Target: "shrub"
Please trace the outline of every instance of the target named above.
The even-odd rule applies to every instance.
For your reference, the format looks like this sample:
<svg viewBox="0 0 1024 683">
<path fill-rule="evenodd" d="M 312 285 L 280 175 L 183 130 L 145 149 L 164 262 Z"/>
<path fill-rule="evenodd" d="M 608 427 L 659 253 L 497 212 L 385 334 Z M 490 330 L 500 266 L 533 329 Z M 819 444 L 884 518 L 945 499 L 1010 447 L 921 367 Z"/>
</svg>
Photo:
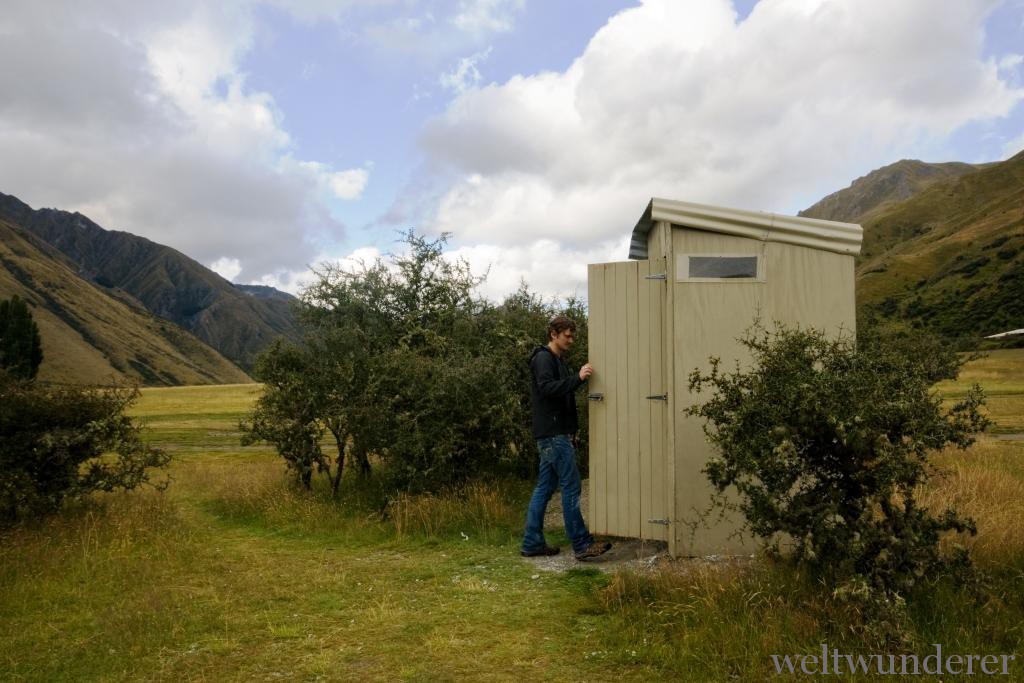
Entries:
<svg viewBox="0 0 1024 683">
<path fill-rule="evenodd" d="M 320 442 L 325 430 L 322 418 L 323 396 L 317 392 L 322 385 L 309 356 L 303 349 L 283 340 L 277 340 L 258 357 L 253 374 L 265 384 L 264 391 L 260 397 L 252 414 L 240 423 L 243 445 L 264 441 L 273 444 L 297 479 L 309 489 L 314 471 L 331 473 L 331 463 L 321 449 Z M 335 492 L 341 477 L 344 452 L 342 450 L 336 477 L 332 475 L 332 487 Z"/>
<path fill-rule="evenodd" d="M 856 344 L 850 336 L 833 339 L 818 331 L 780 327 L 770 333 L 757 325 L 740 340 L 753 356 L 751 369 L 724 370 L 719 359 L 712 359 L 710 372 L 690 374 L 691 391 L 714 390 L 713 398 L 688 410 L 705 419 L 705 433 L 720 451 L 704 468 L 722 503 L 724 492 L 732 486 L 739 495 L 735 503 L 753 534 L 767 540 L 790 539 L 794 560 L 808 565 L 836 585 L 886 599 L 907 593 L 924 577 L 941 570 L 967 567 L 966 551 L 941 556 L 938 541 L 943 532 L 974 532 L 974 523 L 950 510 L 933 512 L 918 505 L 914 490 L 934 473 L 928 457 L 948 444 L 965 449 L 988 422 L 978 411 L 984 400 L 977 385 L 946 412 L 930 387 L 940 378 L 957 376 L 962 361 L 952 352 L 923 337 L 870 330 Z"/>
<path fill-rule="evenodd" d="M 267 387 L 254 412 L 242 425 L 248 443 L 257 440 L 272 442 L 307 488 L 314 471 L 331 476 L 335 492 L 347 459 L 356 462 L 361 473 L 368 473 L 372 462 L 390 491 L 435 491 L 483 476 L 530 472 L 537 457 L 529 426 L 529 351 L 544 340 L 547 320 L 566 309 L 578 322 L 574 364 L 585 358 L 586 334 L 585 316 L 580 302 L 573 300 L 562 310 L 531 294 L 525 285 L 498 306 L 476 295 L 483 278 L 472 275 L 466 263 L 450 261 L 443 253 L 446 236 L 432 242 L 411 232 L 404 237 L 408 252 L 349 269 L 324 265 L 316 281 L 302 293 L 299 317 L 304 336 L 300 345 L 276 344 L 260 357 L 254 373 Z M 330 431 L 338 451 L 333 460 L 320 451 L 320 438 Z"/>
<path fill-rule="evenodd" d="M 15 377 L 26 379 L 35 378 L 43 357 L 39 332 L 25 301 L 14 295 L 10 300 L 0 301 L 0 370 L 4 370 Z"/>
<path fill-rule="evenodd" d="M 139 428 L 123 411 L 139 396 L 137 390 L 125 388 L 93 389 L 72 387 L 48 388 L 14 378 L 0 371 L 0 490 L 0 518 L 11 521 L 55 511 L 65 499 L 82 497 L 96 491 L 129 490 L 148 482 L 150 468 L 167 466 L 170 455 L 143 443 Z"/>
</svg>

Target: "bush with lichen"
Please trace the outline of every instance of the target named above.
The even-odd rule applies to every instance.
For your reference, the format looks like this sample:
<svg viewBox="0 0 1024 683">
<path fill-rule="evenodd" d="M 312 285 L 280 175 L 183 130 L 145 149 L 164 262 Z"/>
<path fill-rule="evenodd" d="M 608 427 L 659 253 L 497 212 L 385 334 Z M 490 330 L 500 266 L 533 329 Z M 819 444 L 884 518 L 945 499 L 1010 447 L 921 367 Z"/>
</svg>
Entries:
<svg viewBox="0 0 1024 683">
<path fill-rule="evenodd" d="M 46 386 L 14 377 L 0 369 L 0 521 L 9 522 L 33 518 L 58 510 L 65 500 L 81 498 L 97 491 L 131 490 L 149 482 L 153 469 L 165 467 L 170 461 L 169 453 L 145 443 L 140 428 L 124 411 L 139 397 L 137 389 L 126 387 L 100 388 Z"/>
<path fill-rule="evenodd" d="M 833 338 L 819 331 L 780 326 L 770 332 L 757 324 L 739 340 L 753 358 L 750 367 L 725 368 L 719 359 L 713 358 L 708 372 L 691 372 L 690 391 L 712 391 L 710 399 L 689 409 L 689 414 L 705 419 L 705 432 L 718 451 L 704 469 L 716 492 L 716 502 L 741 512 L 748 531 L 776 546 L 783 540 L 791 551 L 790 557 L 819 573 L 840 594 L 898 603 L 925 577 L 970 566 L 966 549 L 940 552 L 939 539 L 945 533 L 975 533 L 974 522 L 952 510 L 930 510 L 920 506 L 914 491 L 936 473 L 929 457 L 949 444 L 965 450 L 987 423 L 980 411 L 984 396 L 977 385 L 947 410 L 932 387 L 939 379 L 956 377 L 963 362 L 953 351 L 919 335 L 898 335 L 871 328 L 855 341 L 850 335 Z"/>
<path fill-rule="evenodd" d="M 316 280 L 303 291 L 298 312 L 302 341 L 273 343 L 258 359 L 254 374 L 265 386 L 253 412 L 242 423 L 243 443 L 272 442 L 302 485 L 311 488 L 314 474 L 327 475 L 336 494 L 345 470 L 378 475 L 390 493 L 437 491 L 474 479 L 528 474 L 536 465 L 536 446 L 530 431 L 530 351 L 544 340 L 548 320 L 556 313 L 565 313 L 577 320 L 577 343 L 568 361 L 576 368 L 586 359 L 586 315 L 581 303 L 573 298 L 561 305 L 541 299 L 524 285 L 498 305 L 483 298 L 478 289 L 484 278 L 473 274 L 466 262 L 450 260 L 444 253 L 447 235 L 431 241 L 411 231 L 404 236 L 405 252 L 353 266 L 322 265 Z M 586 432 L 586 403 L 580 408 L 582 432 Z M 323 437 L 334 443 L 323 449 Z"/>
</svg>

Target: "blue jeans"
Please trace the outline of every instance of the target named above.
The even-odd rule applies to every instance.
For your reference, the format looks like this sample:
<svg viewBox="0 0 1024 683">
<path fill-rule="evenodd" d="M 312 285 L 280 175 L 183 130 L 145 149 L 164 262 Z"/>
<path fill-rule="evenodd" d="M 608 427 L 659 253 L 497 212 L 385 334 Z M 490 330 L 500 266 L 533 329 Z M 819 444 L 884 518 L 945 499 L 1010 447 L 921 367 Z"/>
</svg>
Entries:
<svg viewBox="0 0 1024 683">
<path fill-rule="evenodd" d="M 540 461 L 538 482 L 530 500 L 522 549 L 528 552 L 542 549 L 546 544 L 543 532 L 543 523 L 547 505 L 557 486 L 561 486 L 565 531 L 571 542 L 574 552 L 580 553 L 594 541 L 584 522 L 580 509 L 581 481 L 575 458 L 575 451 L 568 435 L 558 435 L 537 440 Z"/>
</svg>

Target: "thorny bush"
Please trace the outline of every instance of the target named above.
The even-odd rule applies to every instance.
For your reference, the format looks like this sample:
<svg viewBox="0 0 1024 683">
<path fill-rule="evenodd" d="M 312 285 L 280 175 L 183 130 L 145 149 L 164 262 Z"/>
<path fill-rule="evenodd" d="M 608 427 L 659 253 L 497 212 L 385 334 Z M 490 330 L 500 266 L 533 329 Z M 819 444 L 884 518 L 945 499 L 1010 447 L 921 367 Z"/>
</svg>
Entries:
<svg viewBox="0 0 1024 683">
<path fill-rule="evenodd" d="M 405 237 L 406 252 L 347 268 L 325 265 L 319 270 L 317 280 L 303 291 L 298 312 L 303 337 L 300 343 L 279 342 L 258 359 L 255 374 L 266 386 L 253 414 L 242 423 L 246 443 L 263 440 L 274 444 L 303 485 L 309 488 L 313 472 L 329 476 L 335 494 L 348 462 L 362 475 L 374 473 L 389 492 L 435 491 L 475 478 L 529 473 L 536 462 L 536 449 L 529 428 L 529 354 L 544 338 L 548 319 L 564 311 L 577 322 L 577 343 L 569 362 L 579 365 L 586 356 L 586 318 L 582 305 L 571 298 L 564 307 L 546 303 L 524 286 L 497 305 L 476 294 L 483 278 L 472 274 L 466 262 L 449 260 L 443 253 L 446 237 L 431 241 L 410 231 Z M 321 450 L 322 438 L 329 433 L 333 440 L 332 456 Z"/>
<path fill-rule="evenodd" d="M 932 386 L 939 379 L 956 377 L 963 362 L 955 353 L 916 333 L 913 337 L 869 328 L 856 341 L 848 336 L 832 338 L 819 331 L 781 326 L 769 332 L 757 323 L 739 340 L 751 355 L 752 365 L 726 370 L 719 359 L 711 358 L 709 372 L 693 371 L 690 376 L 690 391 L 713 390 L 712 398 L 687 410 L 705 420 L 705 432 L 718 451 L 704 469 L 716 491 L 716 503 L 740 510 L 749 531 L 778 547 L 780 540 L 791 544 L 792 558 L 821 574 L 839 595 L 857 595 L 892 605 L 901 603 L 923 578 L 969 567 L 969 558 L 962 546 L 947 554 L 940 553 L 939 538 L 946 532 L 975 534 L 975 523 L 952 510 L 932 511 L 919 506 L 914 491 L 935 473 L 928 457 L 948 444 L 965 450 L 988 424 L 979 410 L 985 401 L 977 385 L 946 411 Z M 736 494 L 728 503 L 726 494 L 733 487 Z"/>
<path fill-rule="evenodd" d="M 137 389 L 122 387 L 100 389 L 77 387 L 49 387 L 16 378 L 0 370 L 0 471 L 0 520 L 8 522 L 35 517 L 58 509 L 65 499 L 81 498 L 95 491 L 130 490 L 149 482 L 152 468 L 163 468 L 170 462 L 170 455 L 143 442 L 141 427 L 123 413 L 138 397 Z"/>
</svg>

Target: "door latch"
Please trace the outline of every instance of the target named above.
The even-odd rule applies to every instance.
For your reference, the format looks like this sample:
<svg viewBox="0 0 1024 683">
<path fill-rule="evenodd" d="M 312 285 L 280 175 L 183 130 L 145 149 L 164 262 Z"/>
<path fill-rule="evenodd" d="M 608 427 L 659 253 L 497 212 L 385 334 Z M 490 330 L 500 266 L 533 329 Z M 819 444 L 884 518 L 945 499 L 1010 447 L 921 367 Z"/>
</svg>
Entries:
<svg viewBox="0 0 1024 683">
<path fill-rule="evenodd" d="M 602 401 L 604 397 L 603 393 L 591 393 L 586 397 L 591 401 Z"/>
<path fill-rule="evenodd" d="M 647 523 L 663 525 L 667 526 L 671 524 L 669 519 L 650 519 Z"/>
<path fill-rule="evenodd" d="M 667 280 L 667 273 L 660 273 L 658 274 L 653 274 L 644 276 L 644 279 L 649 280 Z"/>
<path fill-rule="evenodd" d="M 646 398 L 650 400 L 655 400 L 666 401 L 668 400 L 668 396 L 667 392 L 662 394 L 659 394 L 646 396 Z"/>
</svg>

